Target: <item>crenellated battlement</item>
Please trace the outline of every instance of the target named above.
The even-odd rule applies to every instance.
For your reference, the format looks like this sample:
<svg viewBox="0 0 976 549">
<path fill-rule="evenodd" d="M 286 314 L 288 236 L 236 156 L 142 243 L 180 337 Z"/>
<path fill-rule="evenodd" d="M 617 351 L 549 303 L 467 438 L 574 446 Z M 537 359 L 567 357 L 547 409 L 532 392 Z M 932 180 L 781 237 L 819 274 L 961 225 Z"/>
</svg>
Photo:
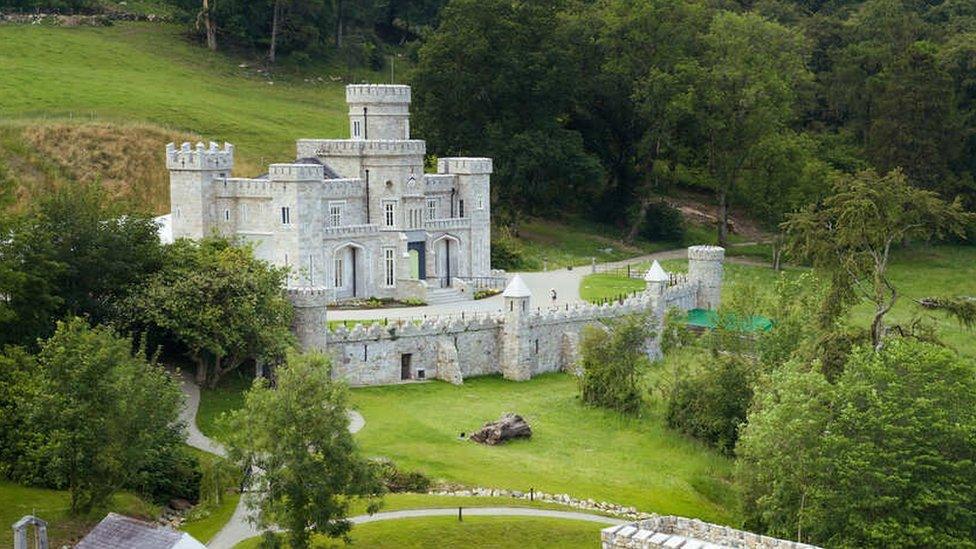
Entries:
<svg viewBox="0 0 976 549">
<path fill-rule="evenodd" d="M 458 316 L 428 317 L 420 321 L 408 320 L 392 320 L 387 323 L 377 321 L 372 323 L 357 323 L 351 329 L 341 325 L 328 330 L 328 340 L 334 343 L 348 343 L 370 341 L 394 340 L 412 337 L 429 337 L 499 329 L 504 321 L 504 316 L 496 314 L 479 314 L 463 318 Z"/>
<path fill-rule="evenodd" d="M 367 84 L 351 84 L 346 86 L 346 100 L 349 104 L 392 103 L 411 103 L 411 88 L 407 85 L 389 85 Z"/>
<path fill-rule="evenodd" d="M 299 308 L 307 308 L 326 307 L 328 303 L 332 300 L 333 294 L 331 289 L 321 286 L 312 286 L 310 287 L 292 287 L 285 290 L 287 297 L 294 307 Z"/>
<path fill-rule="evenodd" d="M 318 181 L 320 182 L 324 180 L 324 166 L 317 164 L 307 164 L 280 163 L 269 165 L 269 178 L 273 181 Z"/>
<path fill-rule="evenodd" d="M 216 142 L 211 141 L 208 146 L 199 141 L 194 148 L 189 142 L 184 142 L 178 150 L 173 142 L 166 145 L 166 165 L 169 170 L 231 170 L 233 166 L 233 159 L 234 145 L 225 142 L 221 150 Z"/>
<path fill-rule="evenodd" d="M 369 155 L 373 156 L 392 155 L 426 155 L 426 145 L 424 140 L 350 140 L 328 139 L 301 139 L 296 142 L 299 156 L 316 156 L 320 157 L 339 156 L 354 156 Z"/>
<path fill-rule="evenodd" d="M 688 248 L 687 252 L 689 261 L 699 260 L 697 261 L 723 261 L 725 256 L 725 249 L 719 246 L 703 245 L 696 245 Z"/>
<path fill-rule="evenodd" d="M 463 157 L 447 157 L 438 159 L 438 163 L 437 170 L 439 174 L 460 174 L 464 175 L 491 174 L 493 170 L 491 158 Z"/>
</svg>

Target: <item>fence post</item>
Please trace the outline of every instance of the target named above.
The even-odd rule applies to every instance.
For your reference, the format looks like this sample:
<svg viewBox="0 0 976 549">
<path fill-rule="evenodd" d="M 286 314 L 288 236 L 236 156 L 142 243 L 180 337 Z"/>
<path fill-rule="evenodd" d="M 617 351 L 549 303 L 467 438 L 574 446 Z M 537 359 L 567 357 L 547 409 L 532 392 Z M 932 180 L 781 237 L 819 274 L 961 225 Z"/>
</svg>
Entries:
<svg viewBox="0 0 976 549">
<path fill-rule="evenodd" d="M 595 274 L 596 272 L 596 259 L 595 257 L 591 257 L 591 266 L 592 274 Z"/>
<path fill-rule="evenodd" d="M 459 521 L 463 521 L 462 512 L 462 508 L 460 505 L 458 508 L 458 519 Z"/>
</svg>

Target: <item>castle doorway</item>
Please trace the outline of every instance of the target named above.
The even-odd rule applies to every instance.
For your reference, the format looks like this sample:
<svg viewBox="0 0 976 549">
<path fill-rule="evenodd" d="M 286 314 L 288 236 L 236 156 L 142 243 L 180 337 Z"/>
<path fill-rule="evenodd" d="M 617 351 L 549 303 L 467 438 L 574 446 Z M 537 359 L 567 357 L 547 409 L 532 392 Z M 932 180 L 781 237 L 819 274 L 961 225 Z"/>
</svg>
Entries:
<svg viewBox="0 0 976 549">
<path fill-rule="evenodd" d="M 411 372 L 412 354 L 408 353 L 401 354 L 401 380 L 407 380 L 411 379 Z"/>
<path fill-rule="evenodd" d="M 337 299 L 350 299 L 363 296 L 365 292 L 363 277 L 365 262 L 365 251 L 361 246 L 350 243 L 336 249 L 333 255 L 332 280 Z"/>
<path fill-rule="evenodd" d="M 426 244 L 423 240 L 418 242 L 408 242 L 408 250 L 410 270 L 410 277 L 414 279 L 426 279 L 427 275 L 426 270 Z"/>
<path fill-rule="evenodd" d="M 458 267 L 460 254 L 459 251 L 459 239 L 449 235 L 445 235 L 437 240 L 434 247 L 436 258 L 437 277 L 440 281 L 440 287 L 450 287 L 452 284 L 452 278 L 459 275 Z"/>
</svg>

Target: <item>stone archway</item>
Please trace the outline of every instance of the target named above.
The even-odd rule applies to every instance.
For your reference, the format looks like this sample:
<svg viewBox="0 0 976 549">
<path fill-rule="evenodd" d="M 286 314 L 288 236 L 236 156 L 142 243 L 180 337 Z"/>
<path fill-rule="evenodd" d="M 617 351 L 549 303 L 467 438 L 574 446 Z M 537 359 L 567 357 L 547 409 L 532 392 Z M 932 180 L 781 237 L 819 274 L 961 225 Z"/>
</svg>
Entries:
<svg viewBox="0 0 976 549">
<path fill-rule="evenodd" d="M 330 269 L 332 286 L 335 290 L 336 299 L 351 299 L 365 296 L 367 292 L 366 282 L 367 251 L 363 246 L 350 242 L 335 248 L 332 255 L 333 260 Z"/>
<path fill-rule="evenodd" d="M 432 244 L 435 258 L 435 263 L 436 275 L 442 287 L 447 287 L 451 286 L 453 277 L 457 277 L 460 273 L 459 269 L 461 256 L 460 251 L 460 240 L 453 235 L 445 234 L 434 240 Z"/>
</svg>

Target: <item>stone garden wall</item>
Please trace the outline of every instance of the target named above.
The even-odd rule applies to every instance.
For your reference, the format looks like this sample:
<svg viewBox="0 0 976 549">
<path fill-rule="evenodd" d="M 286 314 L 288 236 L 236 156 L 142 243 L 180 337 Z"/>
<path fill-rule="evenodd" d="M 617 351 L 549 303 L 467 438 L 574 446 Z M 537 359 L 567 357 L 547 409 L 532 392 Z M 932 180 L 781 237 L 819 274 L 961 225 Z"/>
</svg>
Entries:
<svg viewBox="0 0 976 549">
<path fill-rule="evenodd" d="M 692 519 L 674 516 L 656 516 L 649 519 L 629 524 L 605 528 L 601 533 L 602 549 L 626 548 L 631 549 L 645 549 L 661 547 L 691 549 L 719 548 L 742 549 L 817 549 L 816 546 L 774 538 Z"/>
</svg>

